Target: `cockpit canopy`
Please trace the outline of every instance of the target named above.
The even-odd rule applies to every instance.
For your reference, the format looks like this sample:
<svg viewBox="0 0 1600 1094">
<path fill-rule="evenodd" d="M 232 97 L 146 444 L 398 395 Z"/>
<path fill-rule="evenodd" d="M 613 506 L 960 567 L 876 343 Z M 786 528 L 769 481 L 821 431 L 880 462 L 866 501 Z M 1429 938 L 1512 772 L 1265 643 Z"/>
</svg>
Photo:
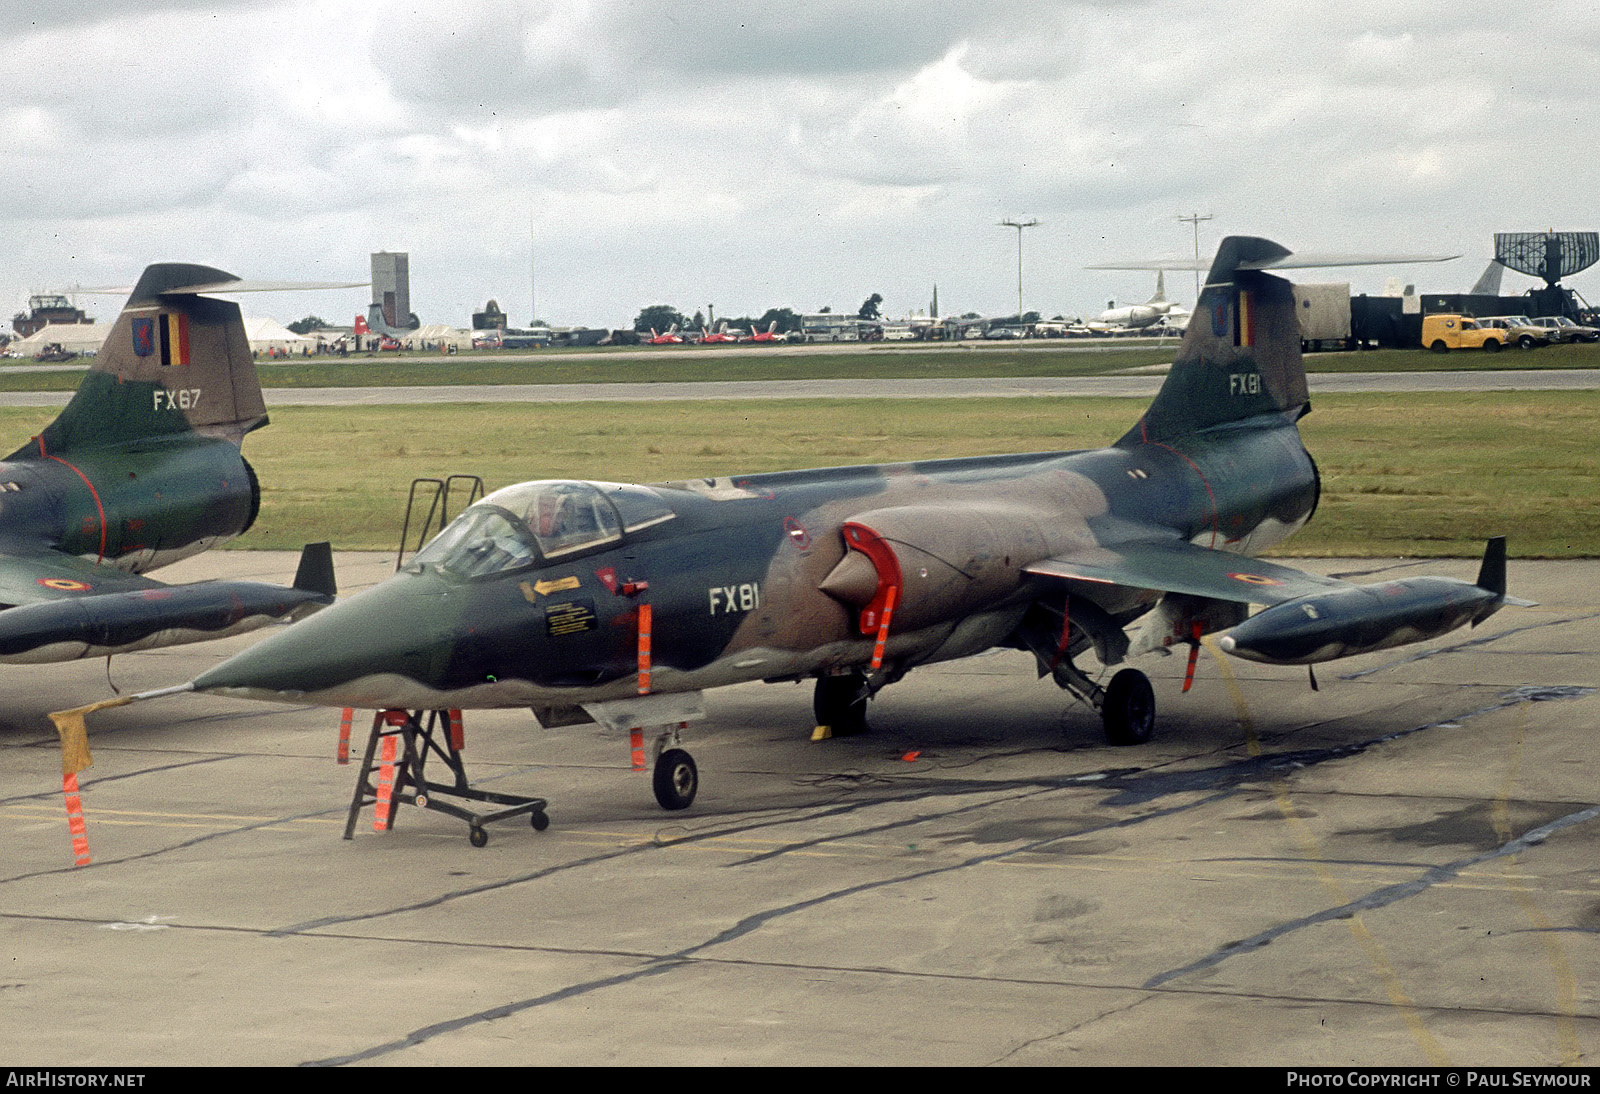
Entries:
<svg viewBox="0 0 1600 1094">
<path fill-rule="evenodd" d="M 516 484 L 494 492 L 463 512 L 409 562 L 407 569 L 418 570 L 429 565 L 459 577 L 479 577 L 559 560 L 586 551 L 619 543 L 628 535 L 672 519 L 676 514 L 652 488 L 637 485 L 575 480 L 545 480 Z"/>
</svg>

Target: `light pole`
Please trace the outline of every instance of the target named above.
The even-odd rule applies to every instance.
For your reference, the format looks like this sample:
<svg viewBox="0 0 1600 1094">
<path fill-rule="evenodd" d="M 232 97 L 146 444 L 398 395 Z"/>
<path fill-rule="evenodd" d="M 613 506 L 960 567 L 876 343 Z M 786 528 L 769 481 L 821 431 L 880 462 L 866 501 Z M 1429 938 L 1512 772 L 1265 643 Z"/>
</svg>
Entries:
<svg viewBox="0 0 1600 1094">
<path fill-rule="evenodd" d="M 1194 230 L 1195 284 L 1195 298 L 1197 307 L 1200 291 L 1200 278 L 1198 236 L 1198 224 L 1213 219 L 1213 214 L 1200 215 L 1196 212 L 1188 216 L 1179 215 L 1175 218 L 1184 223 L 1190 223 Z"/>
<path fill-rule="evenodd" d="M 1015 228 L 1018 233 L 1018 287 L 1017 291 L 1018 301 L 1017 315 L 1020 321 L 1022 314 L 1023 287 L 1022 274 L 1023 267 L 1022 254 L 1022 238 L 1023 230 L 1037 225 L 1041 223 L 1036 219 L 1031 219 L 1025 222 L 1008 220 L 1001 221 L 998 225 Z"/>
</svg>

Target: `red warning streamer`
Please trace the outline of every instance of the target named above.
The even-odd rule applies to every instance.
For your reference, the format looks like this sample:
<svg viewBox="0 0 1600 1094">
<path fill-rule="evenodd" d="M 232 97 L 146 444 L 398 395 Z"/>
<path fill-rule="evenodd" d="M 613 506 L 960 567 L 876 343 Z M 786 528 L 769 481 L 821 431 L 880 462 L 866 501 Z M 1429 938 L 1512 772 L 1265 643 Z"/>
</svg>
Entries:
<svg viewBox="0 0 1600 1094">
<path fill-rule="evenodd" d="M 91 860 L 86 835 L 86 828 L 82 808 L 78 781 L 75 773 L 68 773 L 63 777 L 63 787 L 76 866 L 85 866 L 91 864 Z"/>
<path fill-rule="evenodd" d="M 898 594 L 898 586 L 890 585 L 887 590 L 882 610 L 870 668 L 875 671 L 881 667 L 883 662 L 886 642 Z"/>
<path fill-rule="evenodd" d="M 1202 633 L 1202 625 L 1198 621 L 1191 624 L 1191 640 L 1182 692 L 1187 693 L 1192 687 L 1197 661 L 1200 649 L 1200 640 Z"/>
<path fill-rule="evenodd" d="M 645 753 L 642 728 L 635 728 L 630 730 L 630 738 L 632 769 L 636 771 L 645 771 Z"/>
<path fill-rule="evenodd" d="M 652 612 L 650 603 L 640 604 L 638 611 L 638 647 L 637 660 L 638 682 L 637 692 L 641 695 L 648 695 L 651 689 L 651 674 Z"/>
<path fill-rule="evenodd" d="M 349 761 L 350 742 L 354 709 L 347 707 L 342 709 L 336 757 L 336 763 L 340 765 L 347 765 Z"/>
<path fill-rule="evenodd" d="M 377 784 L 373 827 L 374 831 L 381 832 L 388 828 L 391 814 L 393 789 L 395 780 L 395 765 L 397 749 L 396 737 L 392 734 L 387 734 L 382 737 L 381 754 L 381 762 Z"/>
</svg>

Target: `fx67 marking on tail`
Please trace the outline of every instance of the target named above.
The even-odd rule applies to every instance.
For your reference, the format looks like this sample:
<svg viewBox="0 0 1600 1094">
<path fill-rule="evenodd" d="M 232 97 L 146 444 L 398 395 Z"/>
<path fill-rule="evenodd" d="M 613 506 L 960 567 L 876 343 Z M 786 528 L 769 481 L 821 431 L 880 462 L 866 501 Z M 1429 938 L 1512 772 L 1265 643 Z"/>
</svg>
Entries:
<svg viewBox="0 0 1600 1094">
<path fill-rule="evenodd" d="M 200 388 L 171 390 L 157 389 L 152 392 L 152 409 L 158 412 L 164 409 L 186 411 L 198 408 L 202 393 Z"/>
</svg>

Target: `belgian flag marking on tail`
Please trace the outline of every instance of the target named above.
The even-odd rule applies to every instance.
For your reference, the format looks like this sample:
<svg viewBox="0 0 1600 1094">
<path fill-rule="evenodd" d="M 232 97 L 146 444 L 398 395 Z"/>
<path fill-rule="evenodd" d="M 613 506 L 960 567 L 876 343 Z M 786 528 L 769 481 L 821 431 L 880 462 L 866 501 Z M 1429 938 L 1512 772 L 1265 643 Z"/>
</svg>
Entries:
<svg viewBox="0 0 1600 1094">
<path fill-rule="evenodd" d="M 158 316 L 160 343 L 160 357 L 162 366 L 179 365 L 188 365 L 190 361 L 188 318 L 184 313 L 168 312 Z"/>
<path fill-rule="evenodd" d="M 1238 318 L 1234 333 L 1236 346 L 1249 347 L 1254 344 L 1254 311 L 1250 294 L 1241 289 L 1238 294 L 1237 314 Z"/>
</svg>

